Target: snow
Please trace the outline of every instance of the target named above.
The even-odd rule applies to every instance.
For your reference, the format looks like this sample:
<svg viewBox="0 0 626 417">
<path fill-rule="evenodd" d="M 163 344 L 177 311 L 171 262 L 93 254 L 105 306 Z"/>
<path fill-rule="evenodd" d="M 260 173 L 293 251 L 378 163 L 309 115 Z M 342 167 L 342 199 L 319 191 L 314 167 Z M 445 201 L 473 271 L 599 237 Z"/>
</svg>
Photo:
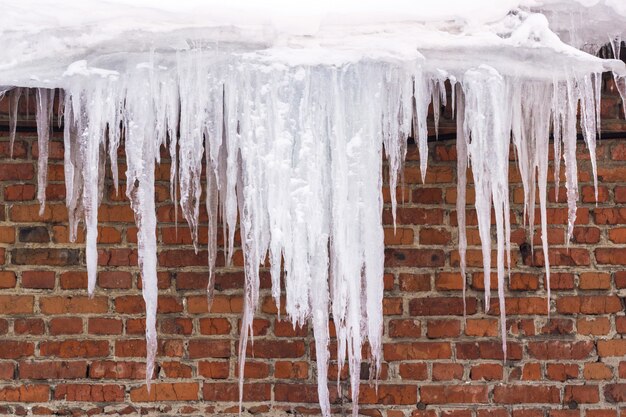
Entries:
<svg viewBox="0 0 626 417">
<path fill-rule="evenodd" d="M 367 358 L 377 376 L 382 359 L 384 247 L 382 217 L 383 154 L 388 162 L 389 184 L 393 190 L 400 179 L 409 135 L 416 137 L 423 181 L 428 168 L 427 117 L 430 104 L 437 122 L 449 82 L 457 118 L 459 252 L 461 274 L 465 277 L 465 215 L 467 168 L 471 167 L 485 275 L 485 307 L 490 307 L 491 212 L 495 220 L 495 258 L 503 349 L 506 353 L 504 289 L 511 257 L 508 174 L 511 143 L 516 154 L 525 194 L 525 217 L 532 237 L 536 192 L 538 188 L 542 241 L 549 303 L 549 271 L 546 215 L 549 137 L 553 130 L 557 189 L 561 154 L 565 162 L 569 239 L 573 231 L 578 196 L 576 156 L 577 110 L 595 174 L 595 141 L 599 128 L 600 74 L 612 70 L 620 93 L 626 97 L 626 68 L 621 61 L 601 59 L 580 50 L 621 38 L 626 19 L 624 4 L 616 0 L 430 1 L 389 0 L 300 2 L 235 0 L 226 5 L 216 1 L 182 0 L 177 2 L 68 0 L 51 4 L 42 0 L 24 0 L 18 5 L 4 0 L 0 24 L 0 86 L 9 99 L 13 143 L 18 103 L 24 87 L 37 87 L 37 122 L 39 153 L 38 199 L 44 208 L 47 152 L 56 89 L 61 93 L 59 109 L 64 118 L 65 175 L 71 238 L 75 239 L 81 221 L 85 227 L 89 295 L 94 293 L 97 274 L 97 213 L 102 197 L 107 156 L 117 190 L 117 149 L 123 144 L 126 156 L 126 191 L 138 228 L 138 255 L 146 306 L 147 384 L 153 374 L 156 351 L 157 250 L 154 172 L 162 147 L 170 151 L 171 196 L 190 228 L 197 251 L 201 203 L 208 212 L 209 301 L 213 292 L 219 221 L 223 226 L 226 262 L 230 265 L 235 249 L 235 234 L 239 228 L 245 268 L 244 307 L 239 354 L 240 400 L 243 392 L 243 368 L 247 345 L 253 343 L 252 322 L 259 303 L 259 267 L 269 261 L 273 296 L 279 306 L 284 283 L 286 314 L 295 326 L 312 322 L 317 354 L 318 392 L 323 415 L 331 415 L 327 384 L 331 319 L 336 329 L 340 369 L 347 361 L 353 402 L 357 404 L 361 362 Z M 365 341 L 370 347 L 365 358 L 361 354 Z M 394 221 L 397 201 L 391 192 Z"/>
</svg>

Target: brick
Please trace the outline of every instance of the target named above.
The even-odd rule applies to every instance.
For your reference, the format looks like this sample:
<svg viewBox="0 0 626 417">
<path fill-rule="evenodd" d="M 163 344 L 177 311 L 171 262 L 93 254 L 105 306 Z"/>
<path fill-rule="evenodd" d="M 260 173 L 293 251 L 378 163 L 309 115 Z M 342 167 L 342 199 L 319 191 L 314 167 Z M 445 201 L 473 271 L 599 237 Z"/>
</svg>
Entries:
<svg viewBox="0 0 626 417">
<path fill-rule="evenodd" d="M 87 361 L 49 361 L 41 362 L 21 361 L 18 365 L 19 379 L 45 380 L 52 379 L 78 379 L 87 377 Z"/>
<path fill-rule="evenodd" d="M 579 360 L 587 358 L 591 355 L 594 349 L 594 343 L 590 341 L 569 342 L 552 340 L 554 341 L 528 342 L 528 351 L 531 357 L 542 360 Z"/>
<path fill-rule="evenodd" d="M 0 226 L 0 243 L 14 243 L 15 241 L 15 228 L 11 226 Z"/>
<path fill-rule="evenodd" d="M 609 295 L 607 296 L 562 296 L 557 299 L 557 311 L 562 314 L 602 314 L 615 313 L 622 310 L 622 304 L 620 298 L 614 295 Z"/>
<path fill-rule="evenodd" d="M 429 291 L 431 287 L 430 282 L 430 275 L 426 274 L 413 274 L 401 273 L 399 277 L 400 287 L 400 291 L 412 292 Z"/>
<path fill-rule="evenodd" d="M 256 340 L 254 343 L 253 349 L 251 343 L 247 347 L 247 354 L 257 358 L 299 358 L 305 355 L 305 346 L 304 342 L 295 340 Z"/>
<path fill-rule="evenodd" d="M 31 342 L 8 340 L 0 340 L 0 359 L 16 359 L 24 357 L 32 356 L 34 353 L 34 344 Z"/>
<path fill-rule="evenodd" d="M 34 319 L 24 318 L 22 319 L 15 319 L 14 324 L 14 330 L 15 334 L 20 335 L 40 335 L 44 334 L 45 330 L 45 325 L 43 320 L 39 319 Z"/>
<path fill-rule="evenodd" d="M 585 379 L 590 380 L 609 380 L 613 378 L 613 372 L 611 368 L 605 364 L 600 362 L 593 363 L 586 363 L 584 366 L 583 375 Z"/>
<path fill-rule="evenodd" d="M 626 264 L 626 248 L 596 248 L 595 253 L 596 260 L 599 264 L 622 265 Z"/>
<path fill-rule="evenodd" d="M 47 402 L 50 397 L 50 388 L 46 385 L 21 385 L 17 386 L 0 387 L 0 401 L 5 402 L 24 402 L 28 403 L 33 402 Z"/>
<path fill-rule="evenodd" d="M 0 181 L 20 181 L 33 179 L 35 170 L 34 169 L 33 163 L 2 163 L 0 166 Z"/>
<path fill-rule="evenodd" d="M 87 296 L 80 296 L 58 297 L 54 296 L 52 297 L 44 297 L 40 298 L 40 305 L 41 311 L 45 314 L 74 314 L 97 313 L 106 313 L 108 310 L 108 301 L 106 297 L 95 297 L 91 298 Z"/>
<path fill-rule="evenodd" d="M 451 358 L 451 347 L 449 343 L 439 342 L 415 342 L 411 343 L 403 343 L 383 344 L 383 353 L 386 361 L 420 360 L 433 359 L 444 359 Z"/>
<path fill-rule="evenodd" d="M 238 401 L 239 395 L 238 384 L 234 383 L 204 383 L 202 388 L 203 398 L 206 401 Z M 266 401 L 270 399 L 271 393 L 270 384 L 259 384 L 253 383 L 251 384 L 246 384 L 246 388 L 243 392 L 243 402 L 256 401 Z M 275 384 L 275 398 L 279 401 L 289 401 L 284 399 L 280 388 L 281 384 Z M 300 391 L 295 389 L 291 386 L 291 391 Z"/>
<path fill-rule="evenodd" d="M 34 306 L 34 296 L 0 295 L 0 314 L 12 315 L 19 314 L 23 314 L 32 313 Z"/>
<path fill-rule="evenodd" d="M 400 363 L 399 368 L 399 373 L 403 380 L 426 380 L 428 377 L 428 369 L 426 363 Z"/>
<path fill-rule="evenodd" d="M 128 272 L 118 271 L 101 271 L 98 273 L 97 282 L 99 287 L 109 289 L 127 289 L 131 288 L 132 282 L 132 274 Z"/>
<path fill-rule="evenodd" d="M 180 382 L 176 383 L 156 383 L 151 385 L 150 393 L 145 386 L 131 389 L 130 394 L 130 400 L 135 402 L 160 401 L 197 401 L 199 394 L 199 383 L 187 383 Z"/>
<path fill-rule="evenodd" d="M 450 338 L 458 336 L 460 334 L 461 324 L 460 320 L 429 320 L 427 324 L 427 337 L 435 339 L 442 338 Z"/>
<path fill-rule="evenodd" d="M 457 359 L 470 360 L 483 359 L 500 360 L 504 360 L 504 354 L 502 349 L 502 345 L 500 341 L 483 341 L 479 342 L 457 342 L 455 343 Z M 517 343 L 507 342 L 507 360 L 520 360 L 522 357 L 522 347 Z"/>
<path fill-rule="evenodd" d="M 309 367 L 308 362 L 304 361 L 276 361 L 274 368 L 274 374 L 275 378 L 284 379 L 290 379 L 303 380 L 308 378 L 309 374 Z"/>
<path fill-rule="evenodd" d="M 71 266 L 79 264 L 79 251 L 76 249 L 34 249 L 21 248 L 11 250 L 11 259 L 13 264 L 18 265 L 36 265 L 59 266 Z"/>
<path fill-rule="evenodd" d="M 433 363 L 432 368 L 432 377 L 433 381 L 441 381 L 458 380 L 462 379 L 464 370 L 463 365 L 454 363 Z"/>
<path fill-rule="evenodd" d="M 560 381 L 562 382 L 565 381 L 578 378 L 579 371 L 578 370 L 578 365 L 574 364 L 569 364 L 557 363 L 553 364 L 551 363 L 546 365 L 546 377 L 551 380 Z"/>
<path fill-rule="evenodd" d="M 0 271 L 0 289 L 4 289 L 13 288 L 16 286 L 17 281 L 15 273 L 11 271 Z"/>
<path fill-rule="evenodd" d="M 417 393 L 414 387 L 409 385 L 379 385 L 378 387 L 370 386 L 364 384 L 359 391 L 359 404 L 366 404 L 389 405 L 402 405 L 415 404 L 417 399 Z"/>
<path fill-rule="evenodd" d="M 470 374 L 470 378 L 473 380 L 484 380 L 486 381 L 501 380 L 503 376 L 503 367 L 499 364 L 494 364 L 486 363 L 484 364 L 478 364 L 471 367 Z"/>
<path fill-rule="evenodd" d="M 23 271 L 21 278 L 21 283 L 22 287 L 27 288 L 46 289 L 50 289 L 54 288 L 55 282 L 55 273 L 52 271 Z"/>
<path fill-rule="evenodd" d="M 601 357 L 624 356 L 626 353 L 626 340 L 622 339 L 616 340 L 598 340 L 597 345 L 598 355 Z"/>
<path fill-rule="evenodd" d="M 103 385 L 89 384 L 58 384 L 54 392 L 54 399 L 57 400 L 73 401 L 92 402 L 120 402 L 124 401 L 124 387 L 120 385 L 107 384 Z"/>
<path fill-rule="evenodd" d="M 123 325 L 122 320 L 118 319 L 110 318 L 106 318 L 94 317 L 88 319 L 88 331 L 90 334 L 105 335 L 122 334 Z"/>
<path fill-rule="evenodd" d="M 626 401 L 626 384 L 616 383 L 614 384 L 608 384 L 604 386 L 604 396 L 607 402 L 611 403 L 624 402 Z"/>
<path fill-rule="evenodd" d="M 551 386 L 515 385 L 508 385 L 506 386 L 495 386 L 493 393 L 493 402 L 505 404 L 546 403 L 557 403 L 561 402 L 559 387 Z"/>
<path fill-rule="evenodd" d="M 318 403 L 317 385 L 303 383 L 299 384 L 287 383 L 276 383 L 274 386 L 274 397 L 275 401 L 291 403 Z M 329 399 L 331 404 L 338 403 L 338 397 L 336 389 L 331 385 L 329 388 Z M 208 389 L 209 384 L 205 384 L 204 389 Z M 205 394 L 205 401 L 207 398 Z"/>
<path fill-rule="evenodd" d="M 30 226 L 26 227 L 20 227 L 19 232 L 19 241 L 27 243 L 46 243 L 50 241 L 50 236 L 48 230 L 45 226 Z"/>
<path fill-rule="evenodd" d="M 409 319 L 398 319 L 394 320 L 389 320 L 389 336 L 396 338 L 415 338 L 421 336 L 421 326 L 420 322 L 415 320 Z"/>
<path fill-rule="evenodd" d="M 89 377 L 93 379 L 136 379 L 143 380 L 146 376 L 145 364 L 137 362 L 111 361 L 92 361 L 89 370 Z"/>
<path fill-rule="evenodd" d="M 230 343 L 226 340 L 193 339 L 189 341 L 188 352 L 190 358 L 229 358 L 231 355 Z"/>
<path fill-rule="evenodd" d="M 7 185 L 4 190 L 4 195 L 5 201 L 25 201 L 34 200 L 36 193 L 36 187 L 31 184 L 16 184 L 12 185 Z"/>
<path fill-rule="evenodd" d="M 212 379 L 227 379 L 229 375 L 229 366 L 228 362 L 199 362 L 198 371 L 199 375 L 201 375 L 205 378 Z"/>
<path fill-rule="evenodd" d="M 78 317 L 58 317 L 50 320 L 49 323 L 49 331 L 51 335 L 72 334 L 77 334 L 82 333 L 83 329 L 83 323 L 82 318 Z"/>
<path fill-rule="evenodd" d="M 385 251 L 385 264 L 389 267 L 400 267 L 404 266 L 411 267 L 440 267 L 444 265 L 445 261 L 444 253 L 442 250 L 430 249 L 397 249 L 387 248 Z"/>
<path fill-rule="evenodd" d="M 426 404 L 444 404 L 467 403 L 488 403 L 488 386 L 474 386 L 452 385 L 444 385 L 442 386 L 422 386 L 420 389 L 420 401 Z"/>
<path fill-rule="evenodd" d="M 45 356 L 65 358 L 81 358 L 104 357 L 109 356 L 109 346 L 108 341 L 100 341 L 88 340 L 84 341 L 80 340 L 67 340 L 58 342 L 60 341 L 40 342 L 40 351 L 41 355 Z"/>
<path fill-rule="evenodd" d="M 410 300 L 409 305 L 409 311 L 412 316 L 443 316 L 456 315 L 461 316 L 464 314 L 463 307 L 463 299 L 459 297 L 431 297 L 425 298 L 423 297 Z M 466 314 L 475 314 L 477 306 L 476 298 L 468 297 L 466 300 Z"/>
</svg>

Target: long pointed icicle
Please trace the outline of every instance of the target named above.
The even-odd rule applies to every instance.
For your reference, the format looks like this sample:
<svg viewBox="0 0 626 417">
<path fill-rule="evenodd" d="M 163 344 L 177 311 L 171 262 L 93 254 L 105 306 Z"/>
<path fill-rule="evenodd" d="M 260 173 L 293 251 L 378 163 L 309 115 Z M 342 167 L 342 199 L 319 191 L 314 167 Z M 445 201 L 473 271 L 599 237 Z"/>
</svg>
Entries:
<svg viewBox="0 0 626 417">
<path fill-rule="evenodd" d="M 465 113 L 463 92 L 459 83 L 452 87 L 458 90 L 455 95 L 457 111 L 456 113 L 457 131 L 456 150 L 457 148 L 457 198 L 456 203 L 458 230 L 458 248 L 460 261 L 459 264 L 462 281 L 462 290 L 464 319 L 466 314 L 466 255 L 467 247 L 466 224 L 466 204 L 468 156 L 468 152 L 467 148 L 469 139 L 465 134 L 464 119 Z"/>
<path fill-rule="evenodd" d="M 18 113 L 20 98 L 22 94 L 23 89 L 19 87 L 16 87 L 9 92 L 9 118 L 10 116 L 9 126 L 10 134 L 9 132 L 10 142 L 10 157 L 13 159 L 14 145 L 16 134 Z"/>
<path fill-rule="evenodd" d="M 39 88 L 36 93 L 37 110 L 36 114 L 38 141 L 38 150 L 39 154 L 38 161 L 38 185 L 37 198 L 40 204 L 39 215 L 42 216 L 44 212 L 46 199 L 46 191 L 48 164 L 49 141 L 53 111 L 54 95 L 54 90 Z"/>
</svg>

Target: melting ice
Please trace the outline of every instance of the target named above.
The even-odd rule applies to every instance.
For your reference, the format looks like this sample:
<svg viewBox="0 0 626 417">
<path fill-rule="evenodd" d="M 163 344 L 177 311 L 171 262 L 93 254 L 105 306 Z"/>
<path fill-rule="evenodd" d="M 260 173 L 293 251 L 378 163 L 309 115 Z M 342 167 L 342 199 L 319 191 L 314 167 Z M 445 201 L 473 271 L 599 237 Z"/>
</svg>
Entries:
<svg viewBox="0 0 626 417">
<path fill-rule="evenodd" d="M 411 133 L 417 140 L 423 177 L 427 169 L 427 114 L 432 103 L 436 122 L 440 105 L 451 92 L 457 118 L 458 186 L 457 208 L 461 275 L 465 276 L 465 215 L 467 168 L 471 166 L 485 273 L 485 307 L 489 307 L 492 256 L 491 217 L 494 212 L 496 245 L 495 258 L 503 347 L 506 354 L 504 287 L 510 261 L 509 155 L 512 144 L 524 187 L 524 215 L 532 232 L 536 194 L 539 198 L 542 240 L 548 295 L 549 275 L 546 214 L 549 138 L 553 132 L 557 189 L 562 154 L 564 161 L 569 216 L 568 241 L 572 234 L 578 196 L 576 157 L 577 117 L 595 169 L 595 142 L 599 128 L 600 82 L 603 71 L 613 71 L 618 89 L 626 95 L 626 71 L 622 62 L 596 58 L 561 42 L 543 15 L 518 9 L 506 14 L 518 1 L 490 10 L 494 14 L 450 23 L 434 5 L 417 24 L 388 17 L 393 26 L 383 26 L 374 18 L 343 31 L 335 22 L 327 31 L 320 30 L 322 19 L 301 33 L 292 26 L 274 25 L 269 36 L 254 19 L 236 29 L 197 29 L 198 21 L 181 28 L 178 14 L 169 33 L 140 32 L 140 41 L 128 40 L 132 50 L 120 53 L 120 35 L 115 30 L 52 46 L 69 52 L 51 64 L 45 51 L 26 45 L 42 35 L 69 40 L 82 26 L 60 30 L 48 22 L 38 22 L 42 28 L 0 32 L 16 59 L 0 69 L 0 93 L 9 96 L 11 143 L 14 139 L 18 105 L 25 87 L 36 87 L 39 146 L 38 197 L 43 209 L 50 124 L 55 111 L 63 115 L 67 201 L 72 240 L 82 222 L 86 230 L 86 254 L 89 294 L 94 292 L 97 274 L 97 213 L 102 197 L 107 157 L 117 190 L 117 149 L 123 144 L 126 156 L 126 190 L 138 228 L 138 254 L 146 306 L 147 384 L 153 372 L 156 352 L 157 252 L 154 170 L 164 146 L 171 155 L 171 195 L 191 231 L 197 251 L 200 205 L 205 204 L 208 214 L 209 299 L 213 290 L 218 220 L 223 224 L 226 263 L 232 262 L 238 219 L 245 267 L 244 309 L 239 353 L 241 400 L 245 349 L 252 340 L 252 321 L 259 303 L 259 266 L 270 262 L 273 298 L 281 304 L 281 283 L 285 288 L 285 311 L 294 325 L 311 321 L 316 343 L 318 391 L 322 414 L 329 416 L 328 368 L 331 319 L 336 329 L 339 367 L 348 364 L 353 404 L 358 402 L 361 361 L 369 359 L 377 376 L 382 358 L 384 250 L 382 216 L 383 155 L 388 162 L 390 187 L 396 188 Z M 55 91 L 60 91 L 59 108 L 54 110 Z M 366 359 L 361 356 L 365 341 L 370 346 Z M 394 217 L 397 201 L 391 192 Z M 129 29 L 123 20 L 118 32 Z"/>
</svg>

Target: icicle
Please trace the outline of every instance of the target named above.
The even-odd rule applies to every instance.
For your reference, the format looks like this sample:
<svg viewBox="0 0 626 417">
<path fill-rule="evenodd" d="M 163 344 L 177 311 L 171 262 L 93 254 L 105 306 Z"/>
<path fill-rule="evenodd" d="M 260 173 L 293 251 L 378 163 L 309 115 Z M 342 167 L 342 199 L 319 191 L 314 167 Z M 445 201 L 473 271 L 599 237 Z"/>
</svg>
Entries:
<svg viewBox="0 0 626 417">
<path fill-rule="evenodd" d="M 47 169 L 48 171 L 48 150 L 53 110 L 54 96 L 54 90 L 39 88 L 36 95 L 37 107 L 37 112 L 36 119 L 37 123 L 38 145 L 39 156 L 38 159 L 38 185 L 37 198 L 40 204 L 39 215 L 42 216 L 44 212 L 46 199 Z"/>
<path fill-rule="evenodd" d="M 578 179 L 576 159 L 576 146 L 577 135 L 576 124 L 577 96 L 575 95 L 573 81 L 568 79 L 563 86 L 565 99 L 562 103 L 560 108 L 562 124 L 561 128 L 563 137 L 564 154 L 564 158 L 566 169 L 566 181 L 568 212 L 568 220 L 567 243 L 568 247 L 573 234 L 573 230 L 576 217 L 576 204 L 578 200 Z"/>
<path fill-rule="evenodd" d="M 470 138 L 465 135 L 466 131 L 464 125 L 464 112 L 465 114 L 463 93 L 460 83 L 453 87 L 453 91 L 458 90 L 456 94 L 456 105 L 457 111 L 456 115 L 457 127 L 457 139 L 456 143 L 457 157 L 457 198 L 456 203 L 458 230 L 458 247 L 460 262 L 460 269 L 462 280 L 463 312 L 464 320 L 466 316 L 466 253 L 467 247 L 466 224 L 466 199 L 467 181 L 468 153 L 467 149 Z"/>
<path fill-rule="evenodd" d="M 17 121 L 18 115 L 19 101 L 22 94 L 23 88 L 17 87 L 10 91 L 9 96 L 9 111 L 10 147 L 10 157 L 13 158 L 14 144 L 16 133 Z"/>
<path fill-rule="evenodd" d="M 489 307 L 490 297 L 491 247 L 490 226 L 492 201 L 495 214 L 496 224 L 498 293 L 500 309 L 502 348 L 506 358 L 506 324 L 504 290 L 505 257 L 509 252 L 509 235 L 510 231 L 508 181 L 508 165 L 510 134 L 510 115 L 507 110 L 507 93 L 506 82 L 494 68 L 484 65 L 476 69 L 466 71 L 463 81 L 465 96 L 464 135 L 471 138 L 468 148 L 472 166 L 476 192 L 476 208 L 483 255 L 485 294 L 485 309 Z"/>
<path fill-rule="evenodd" d="M 128 168 L 126 172 L 127 181 L 126 194 L 130 201 L 138 228 L 138 262 L 142 279 L 142 293 L 146 306 L 146 336 L 147 348 L 146 371 L 146 383 L 149 389 L 153 373 L 157 347 L 156 317 L 158 292 L 157 279 L 157 255 L 155 192 L 154 186 L 155 180 L 155 162 L 159 151 L 152 122 L 154 118 L 153 104 L 143 91 L 150 91 L 149 81 L 138 77 L 129 88 L 126 99 L 124 115 L 126 154 Z"/>
</svg>

